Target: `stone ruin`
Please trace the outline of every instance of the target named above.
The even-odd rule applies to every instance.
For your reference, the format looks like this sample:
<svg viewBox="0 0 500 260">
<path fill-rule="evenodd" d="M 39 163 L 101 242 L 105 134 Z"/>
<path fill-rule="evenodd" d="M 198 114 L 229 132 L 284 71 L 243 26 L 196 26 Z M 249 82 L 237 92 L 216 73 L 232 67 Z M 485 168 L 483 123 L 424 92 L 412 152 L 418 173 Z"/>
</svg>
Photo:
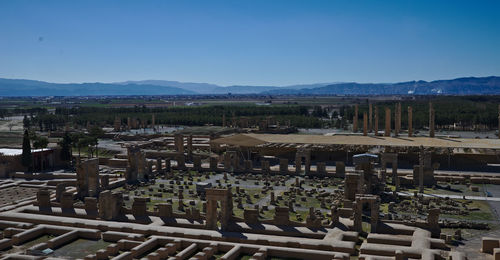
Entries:
<svg viewBox="0 0 500 260">
<path fill-rule="evenodd" d="M 184 136 L 181 134 L 175 134 L 174 136 L 174 140 L 175 150 L 179 153 L 184 153 Z"/>
<path fill-rule="evenodd" d="M 77 195 L 79 198 L 90 197 L 97 197 L 101 189 L 100 185 L 99 166 L 99 162 L 98 158 L 89 159 L 82 161 L 78 161 L 76 166 L 77 184 Z"/>
<path fill-rule="evenodd" d="M 305 173 L 306 175 L 310 173 L 311 163 L 311 151 L 312 150 L 308 149 L 301 148 L 297 150 L 295 159 L 296 169 L 296 173 L 299 174 L 302 172 L 302 162 L 304 159 L 305 169 Z"/>
<path fill-rule="evenodd" d="M 431 161 L 431 152 L 425 150 L 421 147 L 419 154 L 419 165 L 414 165 L 413 170 L 413 180 L 415 185 L 431 187 L 437 183 L 434 177 L 434 168 Z"/>
<path fill-rule="evenodd" d="M 400 179 L 397 172 L 398 168 L 398 154 L 396 153 L 389 153 L 385 152 L 381 154 L 381 158 L 380 163 L 381 169 L 384 173 L 383 176 L 386 176 L 387 166 L 388 163 L 390 163 L 392 167 L 392 184 L 395 185 L 397 191 L 399 190 L 400 184 Z M 382 181 L 385 183 L 385 177 Z"/>
<path fill-rule="evenodd" d="M 210 189 L 205 189 L 207 205 L 206 214 L 206 229 L 215 229 L 218 227 L 217 222 L 218 218 L 217 207 L 219 201 L 221 206 L 220 220 L 221 226 L 221 230 L 226 230 L 228 226 L 232 216 L 233 212 L 232 195 L 230 189 L 224 189 L 208 188 Z"/>
<path fill-rule="evenodd" d="M 147 177 L 147 165 L 145 155 L 138 146 L 127 146 L 128 160 L 128 165 L 125 174 L 125 178 L 127 183 L 134 183 L 138 181 Z"/>
<path fill-rule="evenodd" d="M 362 222 L 363 206 L 368 204 L 370 208 L 370 219 L 371 231 L 369 232 L 375 233 L 377 232 L 377 228 L 379 224 L 380 201 L 380 197 L 376 195 L 366 194 L 357 194 L 355 197 L 355 202 L 353 203 L 354 215 L 353 213 L 354 221 L 354 230 L 362 233 Z"/>
<path fill-rule="evenodd" d="M 123 196 L 121 192 L 104 191 L 100 194 L 99 201 L 99 206 L 98 210 L 100 218 L 104 220 L 116 220 L 122 214 Z"/>
<path fill-rule="evenodd" d="M 357 193 L 367 194 L 376 193 L 380 190 L 380 185 L 384 185 L 384 183 L 381 183 L 377 176 L 374 173 L 373 169 L 374 165 L 374 161 L 378 158 L 376 155 L 368 154 L 359 154 L 353 156 L 353 162 L 355 165 L 356 174 L 360 175 L 357 179 Z"/>
<path fill-rule="evenodd" d="M 360 181 L 360 174 L 352 173 L 348 173 L 345 175 L 344 188 L 344 196 L 346 200 L 350 201 L 354 201 L 355 199 L 356 194 L 360 193 L 359 188 L 358 182 Z"/>
<path fill-rule="evenodd" d="M 114 244 L 108 248 L 99 250 L 86 259 L 105 259 L 116 256 L 120 259 L 140 258 L 159 259 L 171 256 L 185 258 L 194 255 L 196 259 L 205 259 L 218 251 L 226 260 L 249 254 L 257 260 L 264 256 L 283 257 L 298 257 L 302 259 L 347 259 L 354 256 L 364 259 L 382 259 L 386 257 L 402 257 L 427 259 L 432 255 L 454 255 L 443 250 L 445 241 L 432 237 L 438 225 L 439 209 L 429 209 L 426 222 L 407 222 L 382 218 L 379 214 L 381 198 L 375 189 L 366 189 L 380 181 L 374 173 L 373 163 L 356 161 L 356 170 L 345 173 L 344 191 L 323 189 L 332 183 L 341 184 L 342 180 L 333 180 L 333 175 L 325 180 L 311 176 L 298 177 L 287 171 L 287 160 L 280 160 L 280 171 L 272 170 L 273 174 L 239 173 L 234 177 L 215 165 L 224 178 L 217 179 L 216 185 L 226 184 L 229 188 L 211 188 L 195 178 L 215 174 L 210 172 L 202 173 L 182 172 L 170 175 L 171 186 L 163 181 L 158 185 L 158 189 L 147 193 L 151 198 L 146 198 L 137 190 L 140 197 L 134 197 L 132 202 L 124 197 L 121 192 L 101 191 L 99 198 L 85 197 L 83 207 L 73 203 L 73 194 L 61 187 L 60 203 L 51 201 L 49 191 L 39 191 L 38 212 L 51 214 L 48 209 L 56 207 L 49 220 L 59 222 L 80 232 L 83 227 L 103 232 L 98 237 Z M 256 193 L 258 200 L 267 194 L 271 199 L 270 205 L 256 205 L 250 210 L 247 205 L 237 207 L 243 210 L 243 218 L 233 216 L 233 196 L 230 185 L 238 185 L 241 180 L 252 178 L 258 186 L 264 184 L 263 192 Z M 181 193 L 190 185 L 199 183 L 199 190 L 204 190 L 206 202 L 202 204 L 203 211 L 194 207 L 191 200 Z M 171 199 L 154 205 L 154 212 L 147 208 L 156 192 L 166 192 L 178 197 L 183 211 L 174 211 Z M 310 197 L 317 198 L 321 205 L 319 210 L 300 203 Z M 248 195 L 241 186 L 236 186 L 235 204 Z M 282 194 L 274 187 L 285 186 L 286 181 L 294 178 L 295 182 Z M 362 223 L 367 217 L 371 226 L 371 233 L 364 232 Z M 22 213 L 0 213 L 0 227 L 3 227 L 2 216 L 15 217 Z M 275 214 L 270 218 L 260 215 L 273 208 Z M 317 172 L 326 171 L 325 163 L 318 163 Z M 337 171 L 345 171 L 345 165 L 338 162 Z M 131 209 L 124 206 L 124 199 L 131 203 Z M 369 238 L 361 242 L 360 234 Z M 32 207 L 22 209 L 35 213 Z M 395 235 L 403 242 L 394 241 Z M 194 195 L 194 188 L 187 193 Z M 290 219 L 295 214 L 297 220 Z M 32 221 L 24 218 L 25 223 Z M 61 213 L 57 209 L 60 205 Z"/>
<path fill-rule="evenodd" d="M 234 150 L 229 150 L 225 152 L 224 157 L 224 170 L 230 172 L 238 171 L 240 168 L 240 160 L 238 155 L 238 151 Z"/>
<path fill-rule="evenodd" d="M 114 121 L 113 126 L 115 132 L 120 132 L 121 130 L 121 119 L 119 117 L 115 117 Z"/>
</svg>

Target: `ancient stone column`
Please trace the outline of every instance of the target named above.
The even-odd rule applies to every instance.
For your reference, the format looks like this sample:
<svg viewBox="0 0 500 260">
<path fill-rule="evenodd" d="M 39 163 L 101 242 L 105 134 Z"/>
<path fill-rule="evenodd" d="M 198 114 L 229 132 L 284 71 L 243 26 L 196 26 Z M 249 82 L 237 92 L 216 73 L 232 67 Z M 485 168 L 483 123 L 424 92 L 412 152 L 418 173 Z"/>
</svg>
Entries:
<svg viewBox="0 0 500 260">
<path fill-rule="evenodd" d="M 231 195 L 230 190 L 225 190 L 224 195 L 224 199 L 221 200 L 221 230 L 226 231 L 233 214 L 232 196 Z"/>
<path fill-rule="evenodd" d="M 300 156 L 297 152 L 295 160 L 295 166 L 296 174 L 300 174 L 301 173 L 302 161 L 302 156 Z"/>
<path fill-rule="evenodd" d="M 207 200 L 206 206 L 207 204 L 206 215 L 206 228 L 209 229 L 216 229 L 217 227 L 217 200 L 214 200 L 210 199 L 212 200 Z"/>
<path fill-rule="evenodd" d="M 63 192 L 63 193 L 61 197 L 61 201 L 60 203 L 61 209 L 63 212 L 74 211 L 73 202 L 73 193 L 71 192 Z"/>
<path fill-rule="evenodd" d="M 178 202 L 178 206 L 177 210 L 183 212 L 184 210 L 184 206 L 183 199 L 179 199 Z"/>
<path fill-rule="evenodd" d="M 374 114 L 375 112 L 374 119 L 374 128 L 375 136 L 379 135 L 378 134 L 378 129 L 379 131 L 378 125 L 379 127 L 378 112 L 378 108 L 376 105 L 375 107 Z"/>
<path fill-rule="evenodd" d="M 326 174 L 326 163 L 324 162 L 317 162 L 316 167 L 317 165 L 317 171 L 315 171 L 319 174 Z"/>
<path fill-rule="evenodd" d="M 358 130 L 358 105 L 356 104 L 354 109 L 353 124 L 353 132 L 357 132 Z"/>
<path fill-rule="evenodd" d="M 245 160 L 244 162 L 244 166 L 246 171 L 252 171 L 253 169 L 252 160 Z"/>
<path fill-rule="evenodd" d="M 217 171 L 218 163 L 217 158 L 212 156 L 209 161 L 210 169 L 212 171 Z"/>
<path fill-rule="evenodd" d="M 500 106 L 499 104 L 498 113 L 498 136 L 500 139 Z"/>
<path fill-rule="evenodd" d="M 269 174 L 270 172 L 270 162 L 266 160 L 262 160 L 264 161 L 261 161 L 261 164 L 262 174 Z"/>
<path fill-rule="evenodd" d="M 402 103 L 398 102 L 397 107 L 398 118 L 397 123 L 398 133 L 402 132 L 401 131 L 401 123 L 402 117 L 401 119 L 402 109 L 401 104 Z"/>
<path fill-rule="evenodd" d="M 100 182 L 101 186 L 99 190 L 104 190 L 108 188 L 109 184 L 109 175 L 104 175 L 100 177 Z"/>
<path fill-rule="evenodd" d="M 368 120 L 368 130 L 370 133 L 373 129 L 373 127 L 372 114 L 373 114 L 372 105 L 373 104 L 369 103 Z"/>
<path fill-rule="evenodd" d="M 112 192 L 108 190 L 101 193 L 99 197 L 99 217 L 104 220 L 112 220 L 117 218 L 121 214 L 121 210 L 123 203 L 123 196 L 121 192 Z"/>
<path fill-rule="evenodd" d="M 153 176 L 153 161 L 148 160 L 147 162 L 146 160 L 147 170 L 145 176 L 146 179 L 148 179 Z"/>
<path fill-rule="evenodd" d="M 424 164 L 425 156 L 423 147 L 421 145 L 419 155 L 419 191 L 420 193 L 424 193 Z"/>
<path fill-rule="evenodd" d="M 398 117 L 398 106 L 399 105 L 395 104 L 394 117 L 395 124 L 393 125 L 395 126 L 394 131 L 394 136 L 398 136 L 399 133 L 397 125 Z"/>
<path fill-rule="evenodd" d="M 139 179 L 144 179 L 146 172 L 146 162 L 145 155 L 138 146 L 130 146 L 127 148 L 128 160 L 128 165 L 126 170 L 125 177 L 128 183 L 136 182 Z"/>
<path fill-rule="evenodd" d="M 160 158 L 157 159 L 156 168 L 157 174 L 163 174 L 164 172 L 163 173 L 162 163 L 162 159 Z"/>
<path fill-rule="evenodd" d="M 240 120 L 243 128 L 247 128 L 249 127 L 248 118 L 244 117 L 245 118 L 241 118 Z"/>
<path fill-rule="evenodd" d="M 336 172 L 335 172 L 336 177 L 344 177 L 345 175 L 345 163 L 341 161 L 337 161 L 336 164 L 336 170 L 335 168 Z"/>
<path fill-rule="evenodd" d="M 310 207 L 309 209 L 309 213 L 306 219 L 306 227 L 311 228 L 317 228 L 321 227 L 321 223 L 315 214 L 314 209 L 314 207 Z"/>
<path fill-rule="evenodd" d="M 60 202 L 61 197 L 64 192 L 66 191 L 66 186 L 69 184 L 64 183 L 60 183 L 56 185 L 56 202 Z"/>
<path fill-rule="evenodd" d="M 384 136 L 389 137 L 391 134 L 391 112 L 390 108 L 385 107 L 385 129 Z"/>
<path fill-rule="evenodd" d="M 37 193 L 37 195 L 36 195 L 39 208 L 39 211 L 51 211 L 51 210 L 50 191 L 46 189 L 40 189 Z"/>
<path fill-rule="evenodd" d="M 349 173 L 345 175 L 344 190 L 344 195 L 345 199 L 350 200 L 352 200 L 351 201 L 355 199 L 355 194 L 357 193 L 357 189 L 359 178 L 360 180 L 360 176 L 359 174 Z"/>
<path fill-rule="evenodd" d="M 368 121 L 367 114 L 365 111 L 363 114 L 363 135 L 366 136 L 367 136 L 368 128 Z"/>
<path fill-rule="evenodd" d="M 164 172 L 166 171 L 168 173 L 172 172 L 171 171 L 171 160 L 170 158 L 166 158 L 165 161 L 165 167 Z"/>
<path fill-rule="evenodd" d="M 354 217 L 354 230 L 358 232 L 362 232 L 362 203 L 357 201 L 353 203 Z"/>
<path fill-rule="evenodd" d="M 435 137 L 435 112 L 434 110 L 431 102 L 429 102 L 429 137 Z"/>
<path fill-rule="evenodd" d="M 170 218 L 173 216 L 172 204 L 168 203 L 158 203 L 160 204 L 156 204 L 156 205 L 158 209 L 158 215 L 159 217 Z"/>
<path fill-rule="evenodd" d="M 117 117 L 115 117 L 114 124 L 114 131 L 117 132 L 121 130 L 121 120 Z"/>
<path fill-rule="evenodd" d="M 192 156 L 193 148 L 193 137 L 194 136 L 190 135 L 189 134 L 187 144 L 188 156 L 190 157 Z"/>
<path fill-rule="evenodd" d="M 137 217 L 142 217 L 147 215 L 147 201 L 148 203 L 150 199 L 148 198 L 143 198 L 135 197 L 132 206 L 132 214 Z"/>
<path fill-rule="evenodd" d="M 433 209 L 429 209 L 427 219 L 427 228 L 431 231 L 433 235 L 438 235 L 440 232 L 439 217 L 440 213 L 440 209 L 438 208 L 431 208 Z"/>
<path fill-rule="evenodd" d="M 155 129 L 155 114 L 152 114 L 152 128 Z"/>
<path fill-rule="evenodd" d="M 380 169 L 379 174 L 380 183 L 381 183 L 385 184 L 386 182 L 386 177 L 387 179 L 386 173 L 386 169 Z"/>
<path fill-rule="evenodd" d="M 0 178 L 7 178 L 7 164 L 5 163 L 0 163 Z"/>
<path fill-rule="evenodd" d="M 413 128 L 412 119 L 412 107 L 410 106 L 408 106 L 408 137 L 412 137 L 413 135 L 413 130 L 412 126 Z"/>
<path fill-rule="evenodd" d="M 177 165 L 177 169 L 184 170 L 186 168 L 185 163 L 185 156 L 184 154 L 180 154 L 176 156 Z"/>
<path fill-rule="evenodd" d="M 100 184 L 99 171 L 99 165 L 98 158 L 92 158 L 94 159 L 89 159 L 78 163 L 76 168 L 77 176 L 77 190 L 78 196 L 82 198 L 87 196 L 96 197 L 98 196 Z"/>
<path fill-rule="evenodd" d="M 227 171 L 233 171 L 234 169 L 232 163 L 232 159 L 231 157 L 235 154 L 231 151 L 226 151 L 223 156 L 224 162 L 224 170 Z"/>
<path fill-rule="evenodd" d="M 394 170 L 394 166 L 393 168 L 393 177 L 395 180 L 395 190 L 398 191 L 400 190 L 400 180 L 397 173 L 397 169 L 395 172 Z"/>
<path fill-rule="evenodd" d="M 233 110 L 232 112 L 231 123 L 231 127 L 234 128 L 236 128 L 237 127 L 236 122 L 235 112 Z"/>
<path fill-rule="evenodd" d="M 331 209 L 331 217 L 332 225 L 336 225 L 339 221 L 339 214 L 337 206 L 332 206 Z"/>
<path fill-rule="evenodd" d="M 291 201 L 288 201 L 288 211 L 291 212 L 295 212 L 293 204 L 293 201 L 289 200 Z"/>
<path fill-rule="evenodd" d="M 84 200 L 84 205 L 87 215 L 96 216 L 98 213 L 98 207 L 97 198 L 91 197 L 85 197 Z"/>
<path fill-rule="evenodd" d="M 395 125 L 393 126 L 395 126 L 394 131 L 395 129 L 394 133 L 394 136 L 398 136 L 399 134 L 399 123 L 398 125 L 399 121 L 400 113 L 399 108 L 399 104 L 398 102 L 395 106 L 394 114 L 395 118 L 394 116 Z"/>
<path fill-rule="evenodd" d="M 174 137 L 174 142 L 176 151 L 180 153 L 184 153 L 184 138 L 182 134 L 175 134 Z"/>
<path fill-rule="evenodd" d="M 284 207 L 276 207 L 275 210 L 275 215 L 273 220 L 274 224 L 279 225 L 288 225 L 290 221 L 289 218 L 289 212 L 291 212 L 290 208 Z"/>
<path fill-rule="evenodd" d="M 201 157 L 199 156 L 194 156 L 193 159 L 193 167 L 196 171 L 200 171 L 201 169 Z"/>
<path fill-rule="evenodd" d="M 229 171 L 234 171 L 238 170 L 240 161 L 238 154 L 236 151 L 226 151 L 226 152 L 224 155 L 224 170 Z"/>
<path fill-rule="evenodd" d="M 279 163 L 280 161 L 280 173 L 283 174 L 287 174 L 288 172 L 288 159 L 284 158 L 280 158 Z"/>
<path fill-rule="evenodd" d="M 370 233 L 376 233 L 379 222 L 379 219 L 380 203 L 378 196 L 377 199 L 372 203 L 371 208 L 371 223 L 370 221 L 371 229 Z"/>
<path fill-rule="evenodd" d="M 304 171 L 307 176 L 310 172 L 311 160 L 311 154 L 310 150 L 307 150 L 305 154 L 305 169 Z"/>
</svg>

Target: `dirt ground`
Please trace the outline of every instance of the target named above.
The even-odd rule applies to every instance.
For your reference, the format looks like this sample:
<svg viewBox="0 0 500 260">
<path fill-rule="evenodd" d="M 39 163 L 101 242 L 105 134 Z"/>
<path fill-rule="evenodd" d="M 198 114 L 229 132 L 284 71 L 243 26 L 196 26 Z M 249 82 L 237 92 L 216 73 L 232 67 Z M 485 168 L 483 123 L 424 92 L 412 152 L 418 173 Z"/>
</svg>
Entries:
<svg viewBox="0 0 500 260">
<path fill-rule="evenodd" d="M 500 139 L 490 139 L 454 138 L 438 137 L 434 138 L 426 137 L 391 137 L 373 136 L 351 135 L 337 135 L 333 136 L 315 135 L 303 135 L 293 134 L 289 135 L 279 134 L 240 134 L 211 141 L 216 144 L 221 144 L 238 145 L 242 147 L 248 147 L 266 144 L 299 144 L 322 145 L 355 145 L 378 146 L 411 147 L 418 147 L 422 146 L 427 147 L 451 148 L 474 149 L 493 149 L 500 146 Z"/>
<path fill-rule="evenodd" d="M 15 132 L 22 131 L 23 129 L 23 117 L 21 116 L 16 116 L 12 117 L 8 117 L 3 119 L 0 119 L 0 132 L 10 132 L 14 131 Z"/>
</svg>

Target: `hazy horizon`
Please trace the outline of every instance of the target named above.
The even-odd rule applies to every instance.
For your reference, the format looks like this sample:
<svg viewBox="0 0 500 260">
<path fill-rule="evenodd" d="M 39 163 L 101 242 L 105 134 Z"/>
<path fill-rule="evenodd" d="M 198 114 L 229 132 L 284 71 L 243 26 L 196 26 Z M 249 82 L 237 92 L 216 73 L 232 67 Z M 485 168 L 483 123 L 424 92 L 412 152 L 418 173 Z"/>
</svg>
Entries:
<svg viewBox="0 0 500 260">
<path fill-rule="evenodd" d="M 418 79 L 401 81 L 383 82 L 370 82 L 348 81 L 342 82 L 338 81 L 326 82 L 295 83 L 284 85 L 269 85 L 271 84 L 251 85 L 237 84 L 229 85 L 220 85 L 215 83 L 209 82 L 203 82 L 183 81 L 164 79 L 140 79 L 124 80 L 108 82 L 98 81 L 64 82 L 57 82 L 40 80 L 36 79 L 22 78 L 10 78 L 0 77 L 0 79 L 17 80 L 23 80 L 38 81 L 50 83 L 61 84 L 81 84 L 92 83 L 115 84 L 119 84 L 131 82 L 159 81 L 172 82 L 187 84 L 202 84 L 215 85 L 221 87 L 244 86 L 265 86 L 282 87 L 293 86 L 308 85 L 331 84 L 353 83 L 368 84 L 389 84 L 407 82 L 414 82 L 423 81 L 430 82 L 442 80 L 452 80 L 462 78 L 479 78 L 496 77 L 500 77 L 496 75 L 488 75 L 486 76 L 466 76 L 454 78 L 448 78 L 428 80 L 424 80 Z"/>
</svg>

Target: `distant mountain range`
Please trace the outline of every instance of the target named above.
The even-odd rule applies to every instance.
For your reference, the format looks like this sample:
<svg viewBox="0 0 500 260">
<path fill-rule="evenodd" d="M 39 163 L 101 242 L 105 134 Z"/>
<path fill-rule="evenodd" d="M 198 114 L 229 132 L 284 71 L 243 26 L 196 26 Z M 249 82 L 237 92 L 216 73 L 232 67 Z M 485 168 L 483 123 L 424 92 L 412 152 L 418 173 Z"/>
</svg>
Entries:
<svg viewBox="0 0 500 260">
<path fill-rule="evenodd" d="M 189 90 L 175 87 L 144 84 L 128 84 L 124 85 L 113 83 L 63 83 L 65 84 L 42 82 L 43 81 L 26 80 L 0 79 L 0 96 L 89 96 L 112 95 L 192 95 L 197 93 Z"/>
<path fill-rule="evenodd" d="M 143 81 L 130 81 L 115 83 L 117 84 L 126 85 L 130 84 L 145 85 L 149 85 L 166 86 L 175 87 L 187 90 L 192 91 L 198 94 L 258 94 L 263 92 L 284 89 L 290 89 L 295 90 L 304 89 L 308 89 L 327 86 L 334 83 L 318 83 L 314 84 L 294 85 L 287 86 L 283 87 L 273 86 L 228 86 L 226 87 L 213 84 L 203 83 L 188 83 L 175 81 L 153 80 L 145 80 Z"/>
<path fill-rule="evenodd" d="M 426 81 L 415 81 L 395 83 L 324 83 L 284 86 L 221 86 L 205 83 L 187 83 L 174 81 L 154 80 L 118 82 L 116 83 L 52 83 L 32 80 L 14 79 L 0 79 L 0 96 L 83 96 L 116 95 L 194 95 L 217 94 L 253 94 L 276 95 L 483 95 L 500 94 L 500 77 L 490 76 L 492 77 L 471 77 L 448 80 Z"/>
</svg>

